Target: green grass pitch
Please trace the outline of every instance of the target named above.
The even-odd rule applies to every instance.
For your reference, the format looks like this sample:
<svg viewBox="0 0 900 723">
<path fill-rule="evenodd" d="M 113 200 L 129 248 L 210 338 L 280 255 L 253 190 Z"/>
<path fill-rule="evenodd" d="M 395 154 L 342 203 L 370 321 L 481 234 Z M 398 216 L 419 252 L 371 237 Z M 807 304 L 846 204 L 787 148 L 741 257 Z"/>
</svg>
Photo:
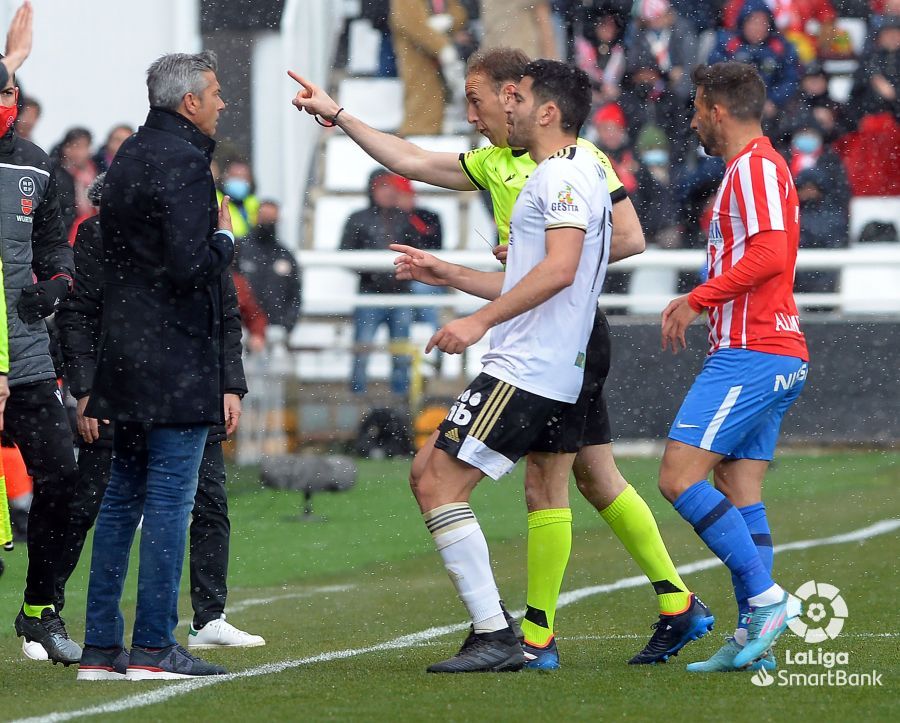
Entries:
<svg viewBox="0 0 900 723">
<path fill-rule="evenodd" d="M 430 677 L 424 667 L 455 652 L 462 639 L 465 615 L 434 550 L 406 484 L 408 460 L 361 462 L 359 485 L 349 493 L 316 497 L 316 509 L 327 521 L 303 524 L 289 519 L 300 510 L 300 496 L 260 489 L 253 470 L 233 470 L 230 484 L 232 528 L 229 620 L 268 639 L 265 648 L 205 652 L 209 658 L 242 675 L 224 681 L 76 683 L 75 669 L 24 660 L 12 628 L 24 581 L 25 546 L 3 555 L 8 569 L 0 580 L 0 719 L 70 720 L 70 713 L 103 720 L 230 721 L 335 720 L 456 721 L 557 720 L 826 721 L 899 720 L 900 628 L 897 603 L 900 550 L 897 530 L 862 540 L 817 546 L 776 554 L 776 579 L 791 590 L 810 579 L 838 586 L 850 611 L 840 637 L 812 647 L 788 632 L 777 647 L 779 667 L 802 673 L 823 672 L 822 667 L 784 665 L 786 650 L 848 652 L 848 672 L 881 672 L 880 688 L 753 686 L 747 674 L 701 676 L 685 673 L 684 663 L 707 657 L 733 627 L 735 611 L 728 574 L 722 565 L 684 576 L 718 617 L 715 631 L 663 666 L 629 667 L 624 662 L 645 643 L 657 614 L 650 584 L 588 595 L 560 609 L 556 625 L 563 666 L 558 672 Z M 900 452 L 873 451 L 781 456 L 767 479 L 765 495 L 776 544 L 829 537 L 900 517 Z M 483 481 L 472 502 L 489 542 L 499 587 L 511 609 L 525 607 L 525 517 L 520 470 L 499 482 Z M 572 487 L 575 541 L 563 591 L 613 583 L 640 572 L 597 515 Z M 657 461 L 623 459 L 620 466 L 654 510 L 672 556 L 680 566 L 712 555 L 658 494 L 655 485 Z M 82 640 L 89 547 L 69 586 L 65 616 L 73 638 Z M 134 574 L 126 587 L 125 618 L 133 620 Z M 189 621 L 189 597 L 184 589 L 181 620 Z M 184 644 L 187 630 L 183 621 L 178 635 Z"/>
</svg>

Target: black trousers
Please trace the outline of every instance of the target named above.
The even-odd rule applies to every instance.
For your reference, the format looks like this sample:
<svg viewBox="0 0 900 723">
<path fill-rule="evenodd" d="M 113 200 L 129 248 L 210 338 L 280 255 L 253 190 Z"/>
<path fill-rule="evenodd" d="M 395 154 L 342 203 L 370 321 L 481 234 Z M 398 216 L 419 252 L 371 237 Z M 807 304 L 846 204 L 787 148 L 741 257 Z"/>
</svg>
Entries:
<svg viewBox="0 0 900 723">
<path fill-rule="evenodd" d="M 201 627 L 211 620 L 219 618 L 224 611 L 227 594 L 226 582 L 229 553 L 230 525 L 227 506 L 225 466 L 221 443 L 215 442 L 206 445 L 201 463 L 190 529 L 190 586 L 195 628 Z M 78 461 L 79 476 L 77 488 L 69 506 L 68 527 L 65 544 L 59 562 L 55 602 L 59 610 L 64 606 L 64 587 L 78 562 L 88 532 L 95 522 L 109 478 L 112 455 L 112 448 L 94 444 L 81 446 Z"/>
<path fill-rule="evenodd" d="M 5 430 L 19 448 L 28 472 L 33 477 L 33 499 L 29 513 L 27 538 L 28 562 L 24 599 L 27 604 L 42 605 L 54 603 L 56 566 L 63 553 L 68 522 L 68 505 L 78 482 L 78 470 L 74 455 L 71 429 L 58 387 L 54 379 L 30 384 L 13 386 L 4 413 Z"/>
</svg>

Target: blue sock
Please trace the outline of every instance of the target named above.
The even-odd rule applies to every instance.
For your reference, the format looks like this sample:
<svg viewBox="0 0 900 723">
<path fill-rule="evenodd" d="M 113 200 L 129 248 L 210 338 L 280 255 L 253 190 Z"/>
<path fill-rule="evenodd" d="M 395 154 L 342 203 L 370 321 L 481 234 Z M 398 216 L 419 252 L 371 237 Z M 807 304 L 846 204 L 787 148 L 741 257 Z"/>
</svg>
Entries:
<svg viewBox="0 0 900 723">
<path fill-rule="evenodd" d="M 749 530 L 763 564 L 771 576 L 774 553 L 771 535 L 764 504 L 761 502 L 738 509 L 742 516 Z M 748 596 L 743 586 L 738 578 L 732 573 L 732 580 L 738 607 L 738 628 L 746 628 L 745 616 L 749 613 L 750 607 L 747 601 Z"/>
<path fill-rule="evenodd" d="M 770 588 L 774 583 L 759 554 L 743 516 L 719 491 L 704 480 L 693 484 L 675 500 L 674 506 L 681 516 L 692 525 L 695 531 L 707 545 L 723 562 L 740 582 L 747 597 L 757 595 Z"/>
</svg>

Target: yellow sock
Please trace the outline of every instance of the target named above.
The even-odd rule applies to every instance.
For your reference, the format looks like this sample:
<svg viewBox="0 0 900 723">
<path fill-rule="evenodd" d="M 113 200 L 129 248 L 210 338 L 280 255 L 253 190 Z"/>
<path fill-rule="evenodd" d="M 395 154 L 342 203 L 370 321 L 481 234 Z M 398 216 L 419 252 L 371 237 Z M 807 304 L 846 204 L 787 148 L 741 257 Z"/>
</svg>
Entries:
<svg viewBox="0 0 900 723">
<path fill-rule="evenodd" d="M 40 618 L 41 614 L 44 609 L 53 609 L 54 607 L 52 604 L 48 605 L 30 605 L 26 603 L 23 606 L 23 611 L 25 615 L 29 617 Z"/>
<path fill-rule="evenodd" d="M 553 636 L 553 627 L 557 603 L 563 578 L 571 550 L 572 536 L 572 514 L 569 508 L 536 510 L 528 514 L 527 570 L 528 575 L 527 610 L 521 626 L 527 643 L 541 647 L 545 646 Z"/>
<path fill-rule="evenodd" d="M 665 546 L 652 513 L 646 503 L 632 486 L 628 486 L 608 507 L 601 511 L 601 515 L 651 582 L 657 595 L 660 614 L 671 614 L 683 612 L 690 603 L 690 592 L 678 574 Z"/>
</svg>

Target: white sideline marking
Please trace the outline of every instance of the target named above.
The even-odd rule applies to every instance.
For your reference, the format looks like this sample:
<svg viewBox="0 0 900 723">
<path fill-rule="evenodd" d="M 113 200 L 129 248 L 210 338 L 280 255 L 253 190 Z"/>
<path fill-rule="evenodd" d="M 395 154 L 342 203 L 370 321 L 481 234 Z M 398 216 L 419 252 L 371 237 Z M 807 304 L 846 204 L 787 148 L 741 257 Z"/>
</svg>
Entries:
<svg viewBox="0 0 900 723">
<path fill-rule="evenodd" d="M 613 634 L 609 635 L 585 635 L 563 636 L 556 636 L 559 641 L 592 641 L 615 640 L 638 639 L 646 639 L 647 635 L 627 634 Z M 900 633 L 884 632 L 869 632 L 851 633 L 841 632 L 840 638 L 896 638 L 900 637 Z"/>
<path fill-rule="evenodd" d="M 599 641 L 622 640 L 646 640 L 648 635 L 630 634 L 611 634 L 609 635 L 559 635 L 555 636 L 557 640 L 566 642 L 575 641 Z M 884 632 L 864 632 L 854 633 L 840 632 L 841 639 L 849 638 L 872 639 L 879 639 L 900 638 L 900 633 Z M 420 648 L 429 647 L 434 647 L 445 644 L 435 639 L 421 642 L 414 646 Z"/>
<path fill-rule="evenodd" d="M 316 587 L 300 592 L 281 594 L 266 598 L 254 598 L 243 600 L 227 606 L 226 615 L 245 610 L 257 606 L 266 605 L 278 601 L 290 599 L 298 599 L 323 594 L 339 592 L 346 592 L 355 588 L 355 585 L 349 584 L 337 585 Z M 189 617 L 180 621 L 177 627 L 186 627 L 192 622 Z"/>
<path fill-rule="evenodd" d="M 156 704 L 209 686 L 236 680 L 278 673 L 306 665 L 355 657 L 369 653 L 414 646 L 431 639 L 466 629 L 468 622 L 431 628 L 368 647 L 328 652 L 305 658 L 266 664 L 235 673 L 188 680 L 102 704 L 67 712 L 59 712 L 13 721 L 13 723 L 56 723 L 86 716 L 120 712 Z M 827 545 L 864 541 L 900 529 L 900 519 L 887 519 L 857 530 L 824 538 L 791 542 L 775 546 L 775 552 L 807 549 Z M 590 596 L 646 585 L 646 577 L 636 576 L 621 579 L 612 583 L 579 589 L 560 595 L 558 609 Z M 677 567 L 680 575 L 705 570 L 721 564 L 718 558 L 707 558 Z M 513 611 L 514 615 L 522 615 L 521 611 Z"/>
</svg>

